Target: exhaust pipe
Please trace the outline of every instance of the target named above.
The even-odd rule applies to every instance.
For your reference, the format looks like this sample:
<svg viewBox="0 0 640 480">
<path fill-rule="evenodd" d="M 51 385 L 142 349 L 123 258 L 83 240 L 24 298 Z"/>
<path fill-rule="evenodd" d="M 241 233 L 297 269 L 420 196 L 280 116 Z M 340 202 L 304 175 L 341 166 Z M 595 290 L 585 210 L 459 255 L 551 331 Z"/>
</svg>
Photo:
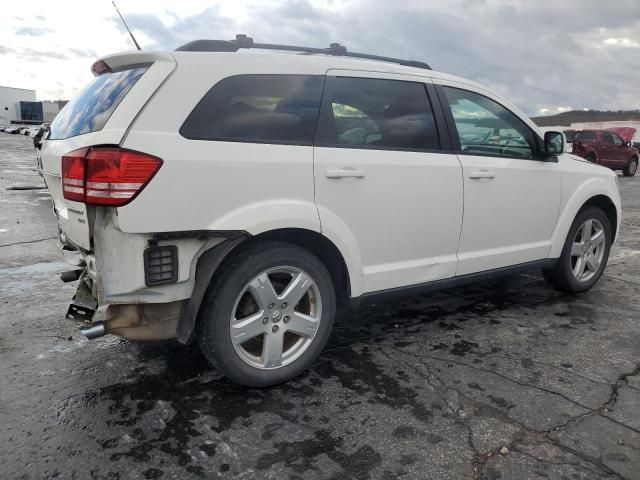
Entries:
<svg viewBox="0 0 640 480">
<path fill-rule="evenodd" d="M 106 334 L 105 323 L 106 322 L 100 321 L 93 323 L 90 327 L 80 328 L 80 332 L 89 340 L 95 339 L 103 336 Z"/>
</svg>

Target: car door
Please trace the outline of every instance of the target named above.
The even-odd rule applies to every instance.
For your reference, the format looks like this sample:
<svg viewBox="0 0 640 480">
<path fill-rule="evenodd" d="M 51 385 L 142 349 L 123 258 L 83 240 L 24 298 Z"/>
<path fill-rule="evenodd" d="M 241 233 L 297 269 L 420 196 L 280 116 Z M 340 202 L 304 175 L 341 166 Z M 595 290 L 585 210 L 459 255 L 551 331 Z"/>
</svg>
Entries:
<svg viewBox="0 0 640 480">
<path fill-rule="evenodd" d="M 462 217 L 463 200 L 461 166 L 457 156 L 452 153 L 443 127 L 444 117 L 439 103 L 434 109 L 427 92 L 434 89 L 431 82 L 421 77 L 364 72 L 329 70 L 327 76 L 314 150 L 316 201 L 324 234 L 350 245 L 358 252 L 364 293 L 417 284 L 455 276 L 457 261 L 456 253 Z"/>
<path fill-rule="evenodd" d="M 458 251 L 458 276 L 526 263 L 547 258 L 561 200 L 561 173 L 556 162 L 541 160 L 538 153 L 543 142 L 528 124 L 487 93 L 478 93 L 473 88 L 453 83 L 437 87 L 450 122 L 450 130 L 459 149 L 459 157 L 463 170 L 464 192 L 464 208 L 463 223 Z"/>
<path fill-rule="evenodd" d="M 610 133 L 612 141 L 612 160 L 616 164 L 614 165 L 622 167 L 627 165 L 630 156 L 628 152 L 628 148 L 622 138 L 617 134 L 612 132 Z"/>
<path fill-rule="evenodd" d="M 606 166 L 615 166 L 617 162 L 616 155 L 616 149 L 614 144 L 613 135 L 608 132 L 601 132 L 600 137 L 601 141 L 599 143 L 599 163 Z"/>
</svg>

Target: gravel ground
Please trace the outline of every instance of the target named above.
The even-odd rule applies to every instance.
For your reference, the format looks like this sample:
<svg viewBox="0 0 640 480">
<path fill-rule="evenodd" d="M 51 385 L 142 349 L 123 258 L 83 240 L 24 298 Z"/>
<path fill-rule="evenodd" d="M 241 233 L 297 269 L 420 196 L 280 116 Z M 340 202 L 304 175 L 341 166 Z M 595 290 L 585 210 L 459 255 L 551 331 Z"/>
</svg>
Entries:
<svg viewBox="0 0 640 480">
<path fill-rule="evenodd" d="M 132 343 L 111 336 L 89 342 L 63 316 L 75 286 L 59 281 L 58 272 L 67 269 L 56 248 L 56 227 L 48 196 L 35 169 L 35 155 L 28 138 L 0 133 L 0 419 L 0 479 L 170 479 L 228 478 L 259 479 L 329 478 L 532 479 L 640 478 L 640 303 L 636 292 L 640 285 L 640 178 L 620 178 L 625 212 L 621 235 L 603 279 L 591 292 L 577 296 L 558 293 L 546 285 L 539 274 L 521 275 L 495 285 L 483 284 L 422 296 L 383 306 L 370 306 L 340 321 L 325 352 L 309 372 L 282 386 L 262 390 L 237 387 L 210 368 L 196 347 L 169 342 Z"/>
</svg>

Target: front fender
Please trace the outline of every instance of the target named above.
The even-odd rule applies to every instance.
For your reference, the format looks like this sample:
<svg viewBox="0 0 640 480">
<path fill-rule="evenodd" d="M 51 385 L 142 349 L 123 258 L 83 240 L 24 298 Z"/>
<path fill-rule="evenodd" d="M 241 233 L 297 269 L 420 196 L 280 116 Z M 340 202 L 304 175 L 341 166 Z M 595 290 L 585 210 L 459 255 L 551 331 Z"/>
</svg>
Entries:
<svg viewBox="0 0 640 480">
<path fill-rule="evenodd" d="M 557 223 L 552 236 L 552 246 L 549 255 L 550 258 L 556 258 L 560 257 L 565 241 L 574 220 L 581 208 L 591 199 L 597 196 L 606 196 L 613 204 L 616 210 L 617 218 L 617 227 L 614 238 L 617 238 L 617 234 L 621 223 L 621 205 L 620 196 L 613 178 L 608 176 L 604 177 L 589 177 L 583 180 L 577 187 L 570 184 L 564 184 L 574 177 L 574 172 L 570 175 L 565 175 L 563 179 L 563 197 L 565 196 L 565 192 L 570 193 L 564 201 Z"/>
</svg>

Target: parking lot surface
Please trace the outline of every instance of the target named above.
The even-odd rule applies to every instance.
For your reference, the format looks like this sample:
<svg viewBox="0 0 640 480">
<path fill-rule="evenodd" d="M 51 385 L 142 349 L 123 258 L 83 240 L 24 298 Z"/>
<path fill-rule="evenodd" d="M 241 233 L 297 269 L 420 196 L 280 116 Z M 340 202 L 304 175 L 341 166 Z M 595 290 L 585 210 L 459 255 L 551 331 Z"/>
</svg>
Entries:
<svg viewBox="0 0 640 480">
<path fill-rule="evenodd" d="M 75 285 L 60 282 L 58 272 L 67 269 L 56 247 L 56 226 L 48 195 L 35 169 L 35 153 L 28 138 L 0 133 L 0 420 L 0 479 L 169 479 L 230 478 L 255 479 L 370 479 L 538 479 L 640 478 L 640 177 L 620 179 L 625 214 L 619 240 L 604 276 L 593 290 L 583 295 L 568 295 L 552 290 L 536 272 L 492 284 L 481 284 L 364 308 L 340 321 L 325 352 L 311 370 L 287 384 L 267 389 L 249 389 L 232 384 L 210 368 L 196 346 L 182 346 L 175 342 L 132 343 L 112 336 L 88 342 L 64 316 Z"/>
</svg>

